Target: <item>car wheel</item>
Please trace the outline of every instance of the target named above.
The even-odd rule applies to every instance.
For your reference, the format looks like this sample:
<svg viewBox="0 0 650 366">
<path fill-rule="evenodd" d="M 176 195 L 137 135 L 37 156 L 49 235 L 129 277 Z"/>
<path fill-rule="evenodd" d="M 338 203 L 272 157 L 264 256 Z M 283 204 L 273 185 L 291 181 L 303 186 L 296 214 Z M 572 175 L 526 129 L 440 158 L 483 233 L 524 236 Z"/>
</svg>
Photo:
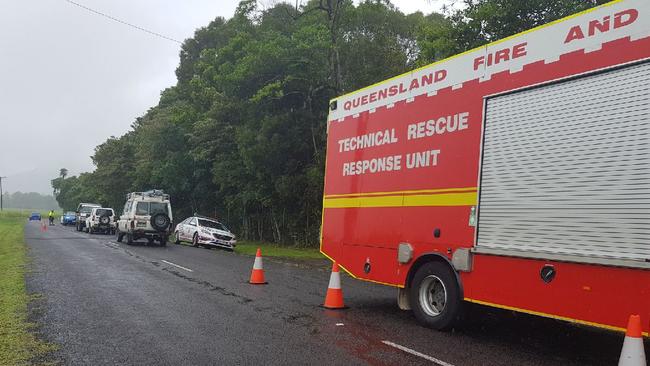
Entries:
<svg viewBox="0 0 650 366">
<path fill-rule="evenodd" d="M 124 235 L 125 234 L 122 234 L 118 229 L 117 232 L 117 242 L 122 242 Z"/>
<path fill-rule="evenodd" d="M 196 233 L 193 235 L 192 244 L 195 247 L 199 247 L 198 237 L 198 233 Z"/>
<path fill-rule="evenodd" d="M 181 243 L 179 233 L 177 230 L 174 234 L 174 242 L 175 244 L 179 244 Z"/>
<path fill-rule="evenodd" d="M 421 266 L 414 275 L 410 290 L 410 302 L 415 316 L 420 323 L 430 328 L 439 330 L 443 330 L 451 328 L 457 320 L 459 316 L 462 301 L 460 287 L 455 274 L 449 265 L 441 262 L 430 262 Z"/>
</svg>

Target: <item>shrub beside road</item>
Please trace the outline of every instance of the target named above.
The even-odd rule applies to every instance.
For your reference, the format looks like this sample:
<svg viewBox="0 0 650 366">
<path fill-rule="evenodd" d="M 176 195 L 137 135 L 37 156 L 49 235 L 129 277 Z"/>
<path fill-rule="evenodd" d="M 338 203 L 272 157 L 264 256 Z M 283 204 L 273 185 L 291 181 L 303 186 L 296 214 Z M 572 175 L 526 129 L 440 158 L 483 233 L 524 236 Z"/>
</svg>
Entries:
<svg viewBox="0 0 650 366">
<path fill-rule="evenodd" d="M 51 346 L 37 339 L 31 331 L 35 325 L 28 323 L 28 303 L 30 299 L 26 292 L 25 280 L 27 251 L 24 241 L 23 225 L 25 224 L 26 216 L 19 212 L 0 212 L 0 364 L 7 365 L 31 364 L 32 360 L 40 357 L 52 350 Z"/>
</svg>

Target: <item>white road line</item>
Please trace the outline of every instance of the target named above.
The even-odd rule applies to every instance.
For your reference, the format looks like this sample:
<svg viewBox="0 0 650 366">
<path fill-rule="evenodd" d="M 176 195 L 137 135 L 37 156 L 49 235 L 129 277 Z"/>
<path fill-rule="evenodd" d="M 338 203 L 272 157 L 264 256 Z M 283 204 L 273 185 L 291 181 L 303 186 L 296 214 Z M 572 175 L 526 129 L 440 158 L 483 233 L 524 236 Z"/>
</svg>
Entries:
<svg viewBox="0 0 650 366">
<path fill-rule="evenodd" d="M 193 270 L 176 264 L 165 260 L 160 260 L 165 263 L 179 268 L 189 272 L 193 272 Z"/>
<path fill-rule="evenodd" d="M 438 359 L 431 356 L 426 355 L 416 351 L 400 345 L 389 341 L 383 340 L 382 343 L 413 355 L 427 360 L 435 363 L 441 366 L 454 366 L 454 365 L 443 361 Z"/>
</svg>

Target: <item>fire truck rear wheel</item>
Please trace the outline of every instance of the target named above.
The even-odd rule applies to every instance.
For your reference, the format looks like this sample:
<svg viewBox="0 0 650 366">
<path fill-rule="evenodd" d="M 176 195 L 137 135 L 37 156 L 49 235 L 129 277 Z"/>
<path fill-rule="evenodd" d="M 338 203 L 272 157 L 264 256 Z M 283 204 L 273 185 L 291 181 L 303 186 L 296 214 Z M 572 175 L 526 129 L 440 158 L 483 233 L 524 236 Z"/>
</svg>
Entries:
<svg viewBox="0 0 650 366">
<path fill-rule="evenodd" d="M 425 264 L 420 267 L 415 274 L 412 281 L 410 291 L 410 301 L 413 312 L 418 321 L 427 327 L 439 330 L 445 330 L 451 328 L 458 318 L 460 312 L 461 304 L 460 288 L 455 275 L 448 264 L 441 262 L 433 261 Z"/>
</svg>

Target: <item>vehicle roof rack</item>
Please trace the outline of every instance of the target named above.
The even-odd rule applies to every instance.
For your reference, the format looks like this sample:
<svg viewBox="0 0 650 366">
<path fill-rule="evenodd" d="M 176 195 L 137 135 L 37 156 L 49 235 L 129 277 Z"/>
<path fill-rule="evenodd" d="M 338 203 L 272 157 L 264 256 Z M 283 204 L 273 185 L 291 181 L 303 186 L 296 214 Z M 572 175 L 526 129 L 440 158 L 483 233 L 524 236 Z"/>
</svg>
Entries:
<svg viewBox="0 0 650 366">
<path fill-rule="evenodd" d="M 145 198 L 145 197 L 156 198 L 160 198 L 163 200 L 167 200 L 171 199 L 169 194 L 165 194 L 162 190 L 158 190 L 154 189 L 149 191 L 141 192 L 132 192 L 127 194 L 126 197 L 127 200 L 134 198 L 140 197 Z"/>
</svg>

